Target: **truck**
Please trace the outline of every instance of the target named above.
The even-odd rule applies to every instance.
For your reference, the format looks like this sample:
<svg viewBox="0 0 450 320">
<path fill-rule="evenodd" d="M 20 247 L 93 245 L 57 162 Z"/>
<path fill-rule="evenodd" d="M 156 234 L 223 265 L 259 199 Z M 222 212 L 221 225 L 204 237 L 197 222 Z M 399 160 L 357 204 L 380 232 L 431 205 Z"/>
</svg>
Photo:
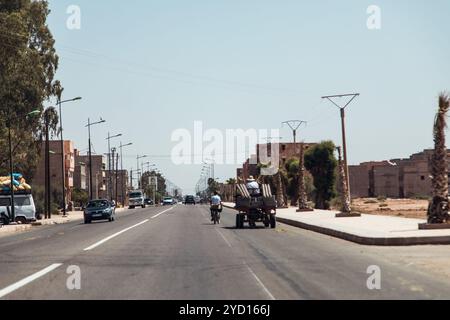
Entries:
<svg viewBox="0 0 450 320">
<path fill-rule="evenodd" d="M 134 209 L 135 207 L 139 207 L 146 208 L 145 197 L 143 190 L 132 190 L 134 191 L 130 191 L 128 195 L 129 201 L 129 209 Z"/>
<path fill-rule="evenodd" d="M 256 228 L 256 222 L 262 222 L 266 228 L 276 228 L 276 211 L 277 205 L 275 197 L 272 195 L 270 187 L 268 184 L 262 184 L 260 187 L 262 193 L 251 196 L 245 184 L 237 184 L 235 191 L 235 201 L 236 203 L 235 208 L 238 212 L 236 215 L 236 229 L 243 229 L 245 222 L 249 224 L 250 228 Z"/>
</svg>

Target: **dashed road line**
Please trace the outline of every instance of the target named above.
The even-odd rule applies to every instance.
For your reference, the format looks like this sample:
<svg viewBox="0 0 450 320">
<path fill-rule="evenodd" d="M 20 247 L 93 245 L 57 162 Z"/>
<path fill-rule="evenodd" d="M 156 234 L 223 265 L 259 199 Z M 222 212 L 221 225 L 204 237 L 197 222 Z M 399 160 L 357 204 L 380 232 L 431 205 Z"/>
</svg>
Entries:
<svg viewBox="0 0 450 320">
<path fill-rule="evenodd" d="M 276 300 L 274 296 L 272 294 L 264 284 L 258 277 L 255 273 L 245 261 L 244 260 L 244 264 L 249 271 L 255 279 L 260 286 L 265 292 L 271 301 L 272 300 Z"/>
<path fill-rule="evenodd" d="M 23 287 L 37 279 L 56 269 L 62 265 L 61 263 L 55 263 L 46 268 L 15 283 L 1 290 L 0 291 L 0 298 L 1 298 Z"/>
<path fill-rule="evenodd" d="M 146 220 L 127 228 L 112 235 L 84 249 L 84 251 L 88 251 L 92 250 L 97 247 L 106 242 L 120 235 L 121 234 L 126 232 L 143 224 L 149 221 L 149 219 L 146 219 Z"/>
</svg>

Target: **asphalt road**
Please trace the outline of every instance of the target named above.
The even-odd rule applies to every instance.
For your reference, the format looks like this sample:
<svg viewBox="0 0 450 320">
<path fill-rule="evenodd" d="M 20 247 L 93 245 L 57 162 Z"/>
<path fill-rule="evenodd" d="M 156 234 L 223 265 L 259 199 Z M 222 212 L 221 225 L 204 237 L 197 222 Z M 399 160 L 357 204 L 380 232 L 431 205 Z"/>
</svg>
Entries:
<svg viewBox="0 0 450 320">
<path fill-rule="evenodd" d="M 221 225 L 213 226 L 210 221 L 208 207 L 179 205 L 174 207 L 153 208 L 128 210 L 118 214 L 116 223 L 99 222 L 88 225 L 77 222 L 61 225 L 44 227 L 28 232 L 0 238 L 0 299 L 128 299 L 173 300 L 248 299 L 253 300 L 278 299 L 450 299 L 450 280 L 446 277 L 440 277 L 438 273 L 430 273 L 400 257 L 402 252 L 411 255 L 427 247 L 416 247 L 412 249 L 366 247 L 281 224 L 275 229 L 234 229 L 235 216 L 233 210 L 223 210 Z M 381 290 L 368 290 L 367 283 L 369 266 L 377 266 L 381 272 Z M 67 285 L 71 265 L 79 268 L 81 289 L 70 290 Z"/>
</svg>

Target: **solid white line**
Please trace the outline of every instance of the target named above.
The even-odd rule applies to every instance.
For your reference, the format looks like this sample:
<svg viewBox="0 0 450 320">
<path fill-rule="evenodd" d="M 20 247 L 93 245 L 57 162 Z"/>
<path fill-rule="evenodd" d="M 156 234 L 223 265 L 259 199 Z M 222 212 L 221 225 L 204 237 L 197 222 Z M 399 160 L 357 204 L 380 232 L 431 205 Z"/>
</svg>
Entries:
<svg viewBox="0 0 450 320">
<path fill-rule="evenodd" d="M 266 293 L 268 296 L 270 300 L 276 300 L 275 298 L 263 283 L 257 276 L 247 263 L 244 260 L 244 263 L 247 268 L 254 278 L 255 278 L 258 283 Z"/>
<path fill-rule="evenodd" d="M 147 219 L 137 224 L 127 228 L 108 237 L 88 247 L 83 250 L 85 251 L 89 251 L 114 238 L 121 234 L 130 230 L 145 223 L 149 221 L 149 219 Z"/>
<path fill-rule="evenodd" d="M 166 212 L 167 212 L 173 209 L 173 207 L 170 208 L 159 213 L 154 216 L 151 217 L 151 219 L 154 219 L 163 214 Z"/>
<path fill-rule="evenodd" d="M 232 245 L 230 243 L 220 231 L 216 228 L 215 230 L 219 233 L 224 240 L 231 249 L 232 247 Z"/>
<path fill-rule="evenodd" d="M 1 290 L 0 291 L 0 298 L 1 298 L 24 286 L 41 277 L 50 272 L 54 270 L 62 265 L 61 263 L 55 263 L 57 264 L 53 264 L 46 268 L 40 271 L 9 286 Z"/>
</svg>

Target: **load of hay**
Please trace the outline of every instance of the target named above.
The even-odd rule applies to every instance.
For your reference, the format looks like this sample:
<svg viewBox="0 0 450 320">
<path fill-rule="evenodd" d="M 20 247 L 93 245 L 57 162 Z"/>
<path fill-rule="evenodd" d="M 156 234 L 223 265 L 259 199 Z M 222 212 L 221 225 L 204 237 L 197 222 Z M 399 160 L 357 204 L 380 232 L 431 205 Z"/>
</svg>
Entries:
<svg viewBox="0 0 450 320">
<path fill-rule="evenodd" d="M 26 181 L 22 174 L 17 173 L 13 173 L 13 187 L 15 192 L 19 192 L 21 191 L 25 192 L 27 191 L 31 191 L 31 187 Z M 3 176 L 5 177 L 0 177 L 0 192 L 6 193 L 11 191 L 11 180 L 10 176 Z"/>
</svg>

